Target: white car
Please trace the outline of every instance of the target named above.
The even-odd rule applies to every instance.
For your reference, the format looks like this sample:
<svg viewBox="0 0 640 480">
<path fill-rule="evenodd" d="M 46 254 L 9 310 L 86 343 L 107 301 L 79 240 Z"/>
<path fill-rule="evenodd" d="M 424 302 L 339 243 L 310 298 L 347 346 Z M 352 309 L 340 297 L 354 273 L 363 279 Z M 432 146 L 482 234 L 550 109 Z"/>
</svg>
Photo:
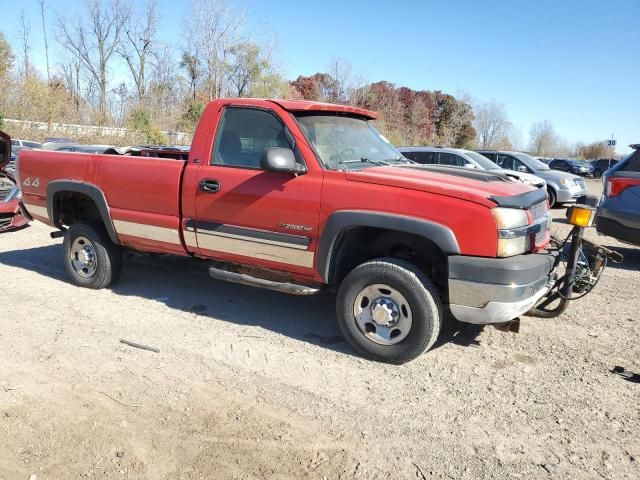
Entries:
<svg viewBox="0 0 640 480">
<path fill-rule="evenodd" d="M 486 170 L 505 175 L 515 181 L 534 186 L 538 188 L 546 188 L 546 183 L 544 179 L 528 173 L 504 169 L 484 156 L 476 152 L 463 149 L 420 146 L 418 147 L 398 147 L 398 150 L 407 158 L 421 164 L 433 164 Z"/>
</svg>

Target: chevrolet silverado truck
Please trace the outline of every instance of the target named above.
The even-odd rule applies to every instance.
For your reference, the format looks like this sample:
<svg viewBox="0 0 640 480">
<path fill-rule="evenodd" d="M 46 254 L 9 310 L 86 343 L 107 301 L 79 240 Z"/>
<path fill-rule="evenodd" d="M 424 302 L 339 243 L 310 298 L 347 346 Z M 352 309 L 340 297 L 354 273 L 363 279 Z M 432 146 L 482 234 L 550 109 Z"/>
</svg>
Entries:
<svg viewBox="0 0 640 480">
<path fill-rule="evenodd" d="M 553 286 L 555 257 L 546 250 L 551 219 L 545 190 L 514 182 L 501 174 L 469 169 L 419 165 L 403 157 L 371 124 L 378 114 L 364 109 L 310 102 L 254 99 L 221 99 L 208 104 L 199 121 L 187 159 L 39 151 L 21 151 L 17 170 L 25 215 L 58 229 L 51 236 L 64 237 L 62 261 L 71 280 L 79 286 L 97 289 L 109 286 L 123 270 L 123 250 L 197 257 L 204 260 L 213 278 L 305 296 L 334 289 L 338 322 L 345 337 L 358 352 L 377 361 L 400 363 L 413 359 L 434 345 L 447 312 L 461 322 L 484 324 L 508 322 L 530 310 Z"/>
</svg>

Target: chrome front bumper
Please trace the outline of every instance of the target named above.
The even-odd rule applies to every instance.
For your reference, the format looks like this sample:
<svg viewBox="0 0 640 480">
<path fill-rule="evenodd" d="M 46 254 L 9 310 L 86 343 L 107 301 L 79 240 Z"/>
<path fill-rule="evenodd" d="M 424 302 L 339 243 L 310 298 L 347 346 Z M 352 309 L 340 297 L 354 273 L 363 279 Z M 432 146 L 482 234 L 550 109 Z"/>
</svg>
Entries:
<svg viewBox="0 0 640 480">
<path fill-rule="evenodd" d="M 552 289 L 556 282 L 557 276 L 552 257 L 541 255 L 539 260 L 529 258 L 523 263 L 500 260 L 468 258 L 472 261 L 477 262 L 475 268 L 459 268 L 465 257 L 458 257 L 457 266 L 452 269 L 450 263 L 450 272 L 455 278 L 449 278 L 449 306 L 452 314 L 458 321 L 477 324 L 491 324 L 507 322 L 527 312 Z M 485 264 L 487 266 L 486 273 L 481 273 L 477 270 Z M 492 265 L 495 270 L 490 272 Z"/>
</svg>

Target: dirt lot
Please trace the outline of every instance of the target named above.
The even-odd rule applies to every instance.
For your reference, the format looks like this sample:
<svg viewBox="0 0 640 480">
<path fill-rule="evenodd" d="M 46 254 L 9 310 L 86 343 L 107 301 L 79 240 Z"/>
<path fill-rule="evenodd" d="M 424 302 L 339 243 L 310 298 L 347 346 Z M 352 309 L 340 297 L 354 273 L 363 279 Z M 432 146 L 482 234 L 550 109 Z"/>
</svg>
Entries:
<svg viewBox="0 0 640 480">
<path fill-rule="evenodd" d="M 365 479 L 496 478 L 640 478 L 640 386 L 610 372 L 615 364 L 640 373 L 640 295 L 640 250 L 625 246 L 619 249 L 627 256 L 625 263 L 608 269 L 594 293 L 575 303 L 563 317 L 553 320 L 523 318 L 520 335 L 463 325 L 443 344 L 412 363 L 399 367 L 373 363 L 359 358 L 338 334 L 331 295 L 302 298 L 209 280 L 203 264 L 184 260 L 137 259 L 128 263 L 121 280 L 112 290 L 92 291 L 69 285 L 61 263 L 61 241 L 48 238 L 49 228 L 38 224 L 0 237 L 0 452 L 0 479 L 60 479 L 90 477 L 102 479 L 289 478 Z M 159 353 L 132 348 L 118 342 L 123 338 L 159 348 Z M 615 241 L 600 236 L 602 244 L 620 247 Z M 559 221 L 553 229 L 568 231 Z M 553 210 L 560 219 L 565 210 Z"/>
</svg>

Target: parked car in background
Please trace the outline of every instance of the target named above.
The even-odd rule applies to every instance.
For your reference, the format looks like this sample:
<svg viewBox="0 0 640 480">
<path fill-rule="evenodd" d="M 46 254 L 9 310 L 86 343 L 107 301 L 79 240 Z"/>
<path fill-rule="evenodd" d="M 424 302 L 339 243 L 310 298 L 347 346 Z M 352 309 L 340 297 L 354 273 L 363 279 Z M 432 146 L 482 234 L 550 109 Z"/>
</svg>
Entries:
<svg viewBox="0 0 640 480">
<path fill-rule="evenodd" d="M 604 173 L 604 192 L 597 212 L 596 225 L 598 231 L 622 241 L 640 245 L 640 144 L 629 145 L 635 151 Z"/>
<path fill-rule="evenodd" d="M 23 148 L 36 149 L 43 147 L 41 143 L 31 141 L 16 139 L 11 139 L 11 147 L 13 154 Z"/>
<path fill-rule="evenodd" d="M 552 169 L 571 173 L 576 175 L 585 176 L 593 174 L 593 168 L 590 163 L 580 161 L 576 159 L 566 158 L 555 158 L 550 161 L 548 165 Z"/>
<path fill-rule="evenodd" d="M 477 152 L 463 149 L 422 146 L 416 147 L 399 147 L 398 150 L 407 158 L 421 164 L 432 164 L 488 170 L 494 173 L 504 174 L 513 180 L 540 188 L 546 188 L 546 182 L 539 177 L 523 172 L 519 172 L 502 168 L 498 165 Z"/>
<path fill-rule="evenodd" d="M 79 143 L 67 137 L 66 137 L 46 137 L 43 143 Z"/>
<path fill-rule="evenodd" d="M 55 150 L 61 145 L 79 145 L 79 142 L 73 140 L 68 138 L 58 137 L 47 137 L 40 148 L 46 150 Z"/>
<path fill-rule="evenodd" d="M 547 184 L 547 189 L 550 206 L 566 203 L 574 203 L 578 198 L 587 193 L 586 184 L 583 178 L 570 173 L 553 170 L 547 165 L 525 153 L 509 151 L 481 150 L 477 151 L 503 168 L 535 175 L 545 180 Z"/>
<path fill-rule="evenodd" d="M 548 165 L 553 158 L 545 157 L 532 157 Z"/>
<path fill-rule="evenodd" d="M 591 164 L 593 168 L 593 176 L 596 178 L 600 178 L 606 171 L 614 166 L 618 163 L 618 160 L 610 158 L 608 159 L 600 159 L 592 161 Z"/>
<path fill-rule="evenodd" d="M 113 146 L 105 145 L 94 145 L 72 144 L 62 144 L 52 146 L 47 150 L 58 151 L 74 152 L 85 153 L 89 153 L 104 154 L 107 150 L 115 148 Z"/>
</svg>

